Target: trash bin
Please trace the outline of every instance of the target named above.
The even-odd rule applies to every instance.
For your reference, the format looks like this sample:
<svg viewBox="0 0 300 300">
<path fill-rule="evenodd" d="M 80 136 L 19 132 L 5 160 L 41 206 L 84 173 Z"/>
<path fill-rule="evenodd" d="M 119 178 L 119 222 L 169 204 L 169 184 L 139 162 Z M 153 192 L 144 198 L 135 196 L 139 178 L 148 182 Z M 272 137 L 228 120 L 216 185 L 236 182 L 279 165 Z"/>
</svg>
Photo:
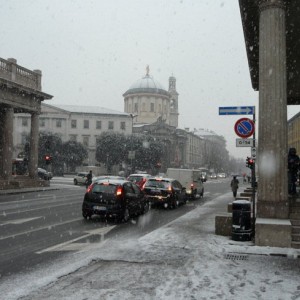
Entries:
<svg viewBox="0 0 300 300">
<path fill-rule="evenodd" d="M 244 200 L 237 200 L 232 202 L 232 240 L 239 241 L 250 241 L 252 236 L 251 215 L 251 205 L 250 201 Z"/>
</svg>

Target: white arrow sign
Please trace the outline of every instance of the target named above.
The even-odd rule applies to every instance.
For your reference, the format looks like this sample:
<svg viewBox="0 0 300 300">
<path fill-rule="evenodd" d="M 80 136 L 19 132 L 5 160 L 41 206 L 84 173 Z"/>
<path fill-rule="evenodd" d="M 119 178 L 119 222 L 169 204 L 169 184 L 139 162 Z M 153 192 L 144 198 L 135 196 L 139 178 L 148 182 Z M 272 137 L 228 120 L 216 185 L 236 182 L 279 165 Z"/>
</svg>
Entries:
<svg viewBox="0 0 300 300">
<path fill-rule="evenodd" d="M 240 107 L 219 107 L 219 115 L 247 115 L 254 114 L 255 112 L 255 106 L 242 106 Z"/>
</svg>

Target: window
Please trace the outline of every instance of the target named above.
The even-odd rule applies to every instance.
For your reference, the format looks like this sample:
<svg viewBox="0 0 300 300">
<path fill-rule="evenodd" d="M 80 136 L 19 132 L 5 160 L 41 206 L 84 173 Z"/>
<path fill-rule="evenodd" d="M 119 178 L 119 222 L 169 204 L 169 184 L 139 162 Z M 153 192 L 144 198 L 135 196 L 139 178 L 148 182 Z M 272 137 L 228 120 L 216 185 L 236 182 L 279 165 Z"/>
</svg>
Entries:
<svg viewBox="0 0 300 300">
<path fill-rule="evenodd" d="M 56 127 L 58 128 L 62 127 L 62 120 L 61 119 L 57 119 L 56 122 Z"/>
<path fill-rule="evenodd" d="M 41 127 L 45 127 L 45 119 L 41 119 L 43 118 L 39 119 L 39 126 Z"/>
<path fill-rule="evenodd" d="M 77 128 L 77 120 L 71 120 L 71 128 Z"/>
<path fill-rule="evenodd" d="M 22 125 L 23 127 L 27 127 L 28 125 L 28 118 L 22 118 Z"/>
<path fill-rule="evenodd" d="M 121 130 L 125 130 L 126 129 L 125 122 L 121 122 L 120 124 L 120 128 Z"/>
<path fill-rule="evenodd" d="M 154 103 L 151 103 L 150 111 L 153 112 L 154 112 Z"/>
<path fill-rule="evenodd" d="M 139 187 L 135 184 L 131 186 L 133 187 L 135 194 L 139 195 L 140 193 L 141 195 L 141 191 Z"/>
<path fill-rule="evenodd" d="M 98 120 L 96 122 L 96 129 L 101 129 L 102 126 L 102 122 Z"/>
<path fill-rule="evenodd" d="M 83 136 L 83 145 L 88 147 L 89 145 L 89 136 Z"/>
<path fill-rule="evenodd" d="M 89 120 L 84 120 L 84 129 L 89 129 Z"/>
<path fill-rule="evenodd" d="M 109 121 L 108 124 L 108 128 L 109 130 L 113 130 L 114 128 L 114 122 L 113 121 Z"/>
<path fill-rule="evenodd" d="M 134 103 L 134 112 L 138 112 L 138 103 Z"/>
</svg>

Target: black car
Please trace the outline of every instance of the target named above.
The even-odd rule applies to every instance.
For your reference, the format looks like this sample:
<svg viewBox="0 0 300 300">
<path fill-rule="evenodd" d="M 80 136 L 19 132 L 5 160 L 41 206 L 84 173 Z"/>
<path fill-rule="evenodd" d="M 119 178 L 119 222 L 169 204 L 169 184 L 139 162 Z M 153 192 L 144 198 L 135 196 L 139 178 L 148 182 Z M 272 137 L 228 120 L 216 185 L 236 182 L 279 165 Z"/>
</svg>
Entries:
<svg viewBox="0 0 300 300">
<path fill-rule="evenodd" d="M 113 218 L 122 221 L 128 221 L 131 216 L 136 216 L 145 213 L 149 210 L 149 203 L 143 192 L 141 190 L 137 185 L 129 181 L 120 179 L 109 179 L 106 181 L 98 181 L 91 184 L 88 188 L 85 194 L 82 206 L 82 213 L 84 218 L 89 218 L 93 215 L 99 215 L 106 218 Z"/>
<path fill-rule="evenodd" d="M 148 178 L 145 184 L 143 190 L 146 195 L 152 206 L 162 206 L 165 208 L 177 208 L 181 204 L 186 204 L 186 189 L 181 185 L 179 181 L 169 178 Z"/>
</svg>

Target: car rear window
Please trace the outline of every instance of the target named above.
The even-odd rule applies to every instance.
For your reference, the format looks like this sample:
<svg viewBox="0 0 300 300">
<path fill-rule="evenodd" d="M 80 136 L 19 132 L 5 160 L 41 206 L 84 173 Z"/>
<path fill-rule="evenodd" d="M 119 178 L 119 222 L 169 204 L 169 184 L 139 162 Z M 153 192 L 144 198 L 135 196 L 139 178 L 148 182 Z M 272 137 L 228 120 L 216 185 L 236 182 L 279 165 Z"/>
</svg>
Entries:
<svg viewBox="0 0 300 300">
<path fill-rule="evenodd" d="M 110 184 L 106 184 L 100 183 L 102 184 L 97 184 L 93 186 L 92 193 L 100 193 L 115 194 L 117 187 L 118 186 Z"/>
<path fill-rule="evenodd" d="M 148 179 L 146 182 L 145 187 L 152 187 L 159 188 L 163 188 L 167 189 L 170 185 L 170 182 L 169 181 L 161 180 L 152 179 Z"/>
<path fill-rule="evenodd" d="M 133 182 L 137 182 L 141 180 L 142 180 L 143 176 L 131 176 L 130 175 L 129 180 Z"/>
</svg>

